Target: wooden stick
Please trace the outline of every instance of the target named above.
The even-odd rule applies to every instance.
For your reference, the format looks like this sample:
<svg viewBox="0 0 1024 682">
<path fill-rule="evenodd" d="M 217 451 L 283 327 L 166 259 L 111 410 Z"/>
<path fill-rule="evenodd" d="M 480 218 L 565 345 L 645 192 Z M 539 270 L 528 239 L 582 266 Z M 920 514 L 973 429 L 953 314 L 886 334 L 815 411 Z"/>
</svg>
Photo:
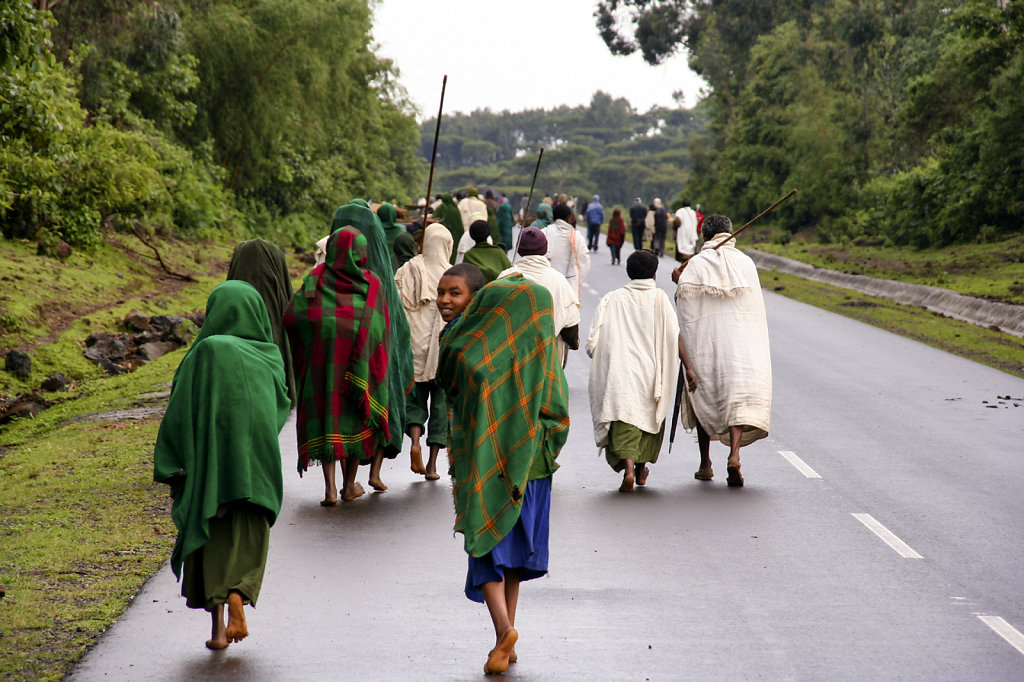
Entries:
<svg viewBox="0 0 1024 682">
<path fill-rule="evenodd" d="M 541 147 L 535 168 L 526 206 L 523 215 L 523 221 L 517 238 L 513 256 L 513 260 L 518 253 L 518 248 L 522 233 L 527 228 L 526 223 L 529 213 L 530 204 L 532 203 L 532 195 L 534 191 L 535 185 L 544 151 L 544 147 Z"/>
<path fill-rule="evenodd" d="M 423 223 L 424 230 L 427 225 L 427 217 L 430 211 L 432 186 L 436 157 L 443 106 L 447 80 L 446 73 L 443 78 L 440 102 L 436 123 L 434 140 L 429 173 L 426 201 L 424 208 Z"/>
<path fill-rule="evenodd" d="M 784 196 L 740 228 L 732 233 L 713 248 L 715 251 L 748 227 L 769 213 L 786 200 L 798 192 L 798 190 L 794 188 Z"/>
</svg>

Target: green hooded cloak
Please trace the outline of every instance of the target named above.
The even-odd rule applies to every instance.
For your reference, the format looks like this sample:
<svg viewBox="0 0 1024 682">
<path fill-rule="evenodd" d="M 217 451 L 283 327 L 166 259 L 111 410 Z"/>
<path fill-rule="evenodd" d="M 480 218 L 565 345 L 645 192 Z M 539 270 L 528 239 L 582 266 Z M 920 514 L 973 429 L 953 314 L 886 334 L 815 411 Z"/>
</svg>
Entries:
<svg viewBox="0 0 1024 682">
<path fill-rule="evenodd" d="M 454 265 L 457 254 L 457 247 L 465 231 L 461 214 L 454 200 L 453 196 L 449 193 L 442 194 L 441 203 L 433 213 L 433 218 L 443 224 L 452 233 L 454 248 L 449 262 Z"/>
<path fill-rule="evenodd" d="M 385 202 L 378 207 L 377 216 L 381 224 L 387 243 L 392 265 L 394 272 L 416 255 L 416 242 L 412 235 L 401 224 L 396 224 L 397 210 L 392 204 Z"/>
</svg>

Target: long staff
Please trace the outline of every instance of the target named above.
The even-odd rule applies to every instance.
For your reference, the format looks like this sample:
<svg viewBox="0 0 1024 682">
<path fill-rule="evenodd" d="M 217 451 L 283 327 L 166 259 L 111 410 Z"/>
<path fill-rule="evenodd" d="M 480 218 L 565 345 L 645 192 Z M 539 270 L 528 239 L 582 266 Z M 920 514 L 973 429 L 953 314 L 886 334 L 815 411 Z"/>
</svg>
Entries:
<svg viewBox="0 0 1024 682">
<path fill-rule="evenodd" d="M 671 449 L 675 438 L 679 421 L 682 399 L 682 392 L 684 389 L 684 384 L 686 379 L 685 374 L 685 370 L 681 362 L 680 364 L 675 395 L 675 400 L 673 409 L 672 424 L 670 428 L 669 453 L 671 453 Z"/>
<path fill-rule="evenodd" d="M 428 184 L 423 218 L 424 230 L 426 227 L 427 216 L 430 211 L 432 184 L 438 144 L 442 113 L 447 80 L 446 73 L 443 78 L 440 102 L 436 123 L 434 140 L 429 173 Z"/>
<path fill-rule="evenodd" d="M 715 251 L 748 227 L 772 211 L 787 199 L 796 194 L 798 190 L 794 188 L 781 198 L 754 218 L 732 233 L 713 248 Z"/>
<path fill-rule="evenodd" d="M 529 209 L 532 202 L 532 195 L 534 191 L 535 185 L 544 151 L 544 147 L 541 147 L 533 176 L 527 202 L 522 219 L 522 223 L 517 237 L 513 259 L 518 253 L 518 248 L 522 233 L 526 226 L 526 221 L 529 214 Z"/>
</svg>

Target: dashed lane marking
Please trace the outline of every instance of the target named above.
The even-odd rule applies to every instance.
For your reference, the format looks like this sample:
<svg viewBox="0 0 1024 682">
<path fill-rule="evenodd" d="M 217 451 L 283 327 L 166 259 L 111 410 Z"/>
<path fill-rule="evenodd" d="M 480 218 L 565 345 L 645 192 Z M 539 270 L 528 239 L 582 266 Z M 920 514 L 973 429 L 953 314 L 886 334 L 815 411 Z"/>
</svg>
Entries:
<svg viewBox="0 0 1024 682">
<path fill-rule="evenodd" d="M 869 514 L 857 513 L 852 513 L 853 517 L 859 521 L 904 558 L 920 559 L 924 558 L 880 523 Z"/>
<path fill-rule="evenodd" d="M 597 289 L 591 285 L 589 284 L 584 284 L 584 286 L 588 291 L 590 293 L 594 295 L 598 295 L 599 293 Z"/>
<path fill-rule="evenodd" d="M 1024 654 L 1024 635 L 1016 629 L 1001 617 L 995 616 L 979 616 L 977 617 L 1022 654 Z"/>
<path fill-rule="evenodd" d="M 780 455 L 781 455 L 786 459 L 801 473 L 806 477 L 810 479 L 821 479 L 821 476 L 817 473 L 799 457 L 793 451 L 778 451 Z"/>
</svg>

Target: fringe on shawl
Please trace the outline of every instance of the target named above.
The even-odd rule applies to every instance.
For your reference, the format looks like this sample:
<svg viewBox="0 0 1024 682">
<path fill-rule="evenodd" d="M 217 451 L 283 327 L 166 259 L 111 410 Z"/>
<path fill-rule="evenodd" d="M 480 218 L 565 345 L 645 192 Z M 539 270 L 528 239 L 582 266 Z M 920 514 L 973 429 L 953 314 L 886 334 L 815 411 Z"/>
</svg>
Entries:
<svg viewBox="0 0 1024 682">
<path fill-rule="evenodd" d="M 728 289 L 705 284 L 687 283 L 680 283 L 677 290 L 677 296 L 682 297 L 693 297 L 703 295 L 726 297 L 732 298 L 739 294 L 750 290 L 750 285 Z"/>
</svg>

